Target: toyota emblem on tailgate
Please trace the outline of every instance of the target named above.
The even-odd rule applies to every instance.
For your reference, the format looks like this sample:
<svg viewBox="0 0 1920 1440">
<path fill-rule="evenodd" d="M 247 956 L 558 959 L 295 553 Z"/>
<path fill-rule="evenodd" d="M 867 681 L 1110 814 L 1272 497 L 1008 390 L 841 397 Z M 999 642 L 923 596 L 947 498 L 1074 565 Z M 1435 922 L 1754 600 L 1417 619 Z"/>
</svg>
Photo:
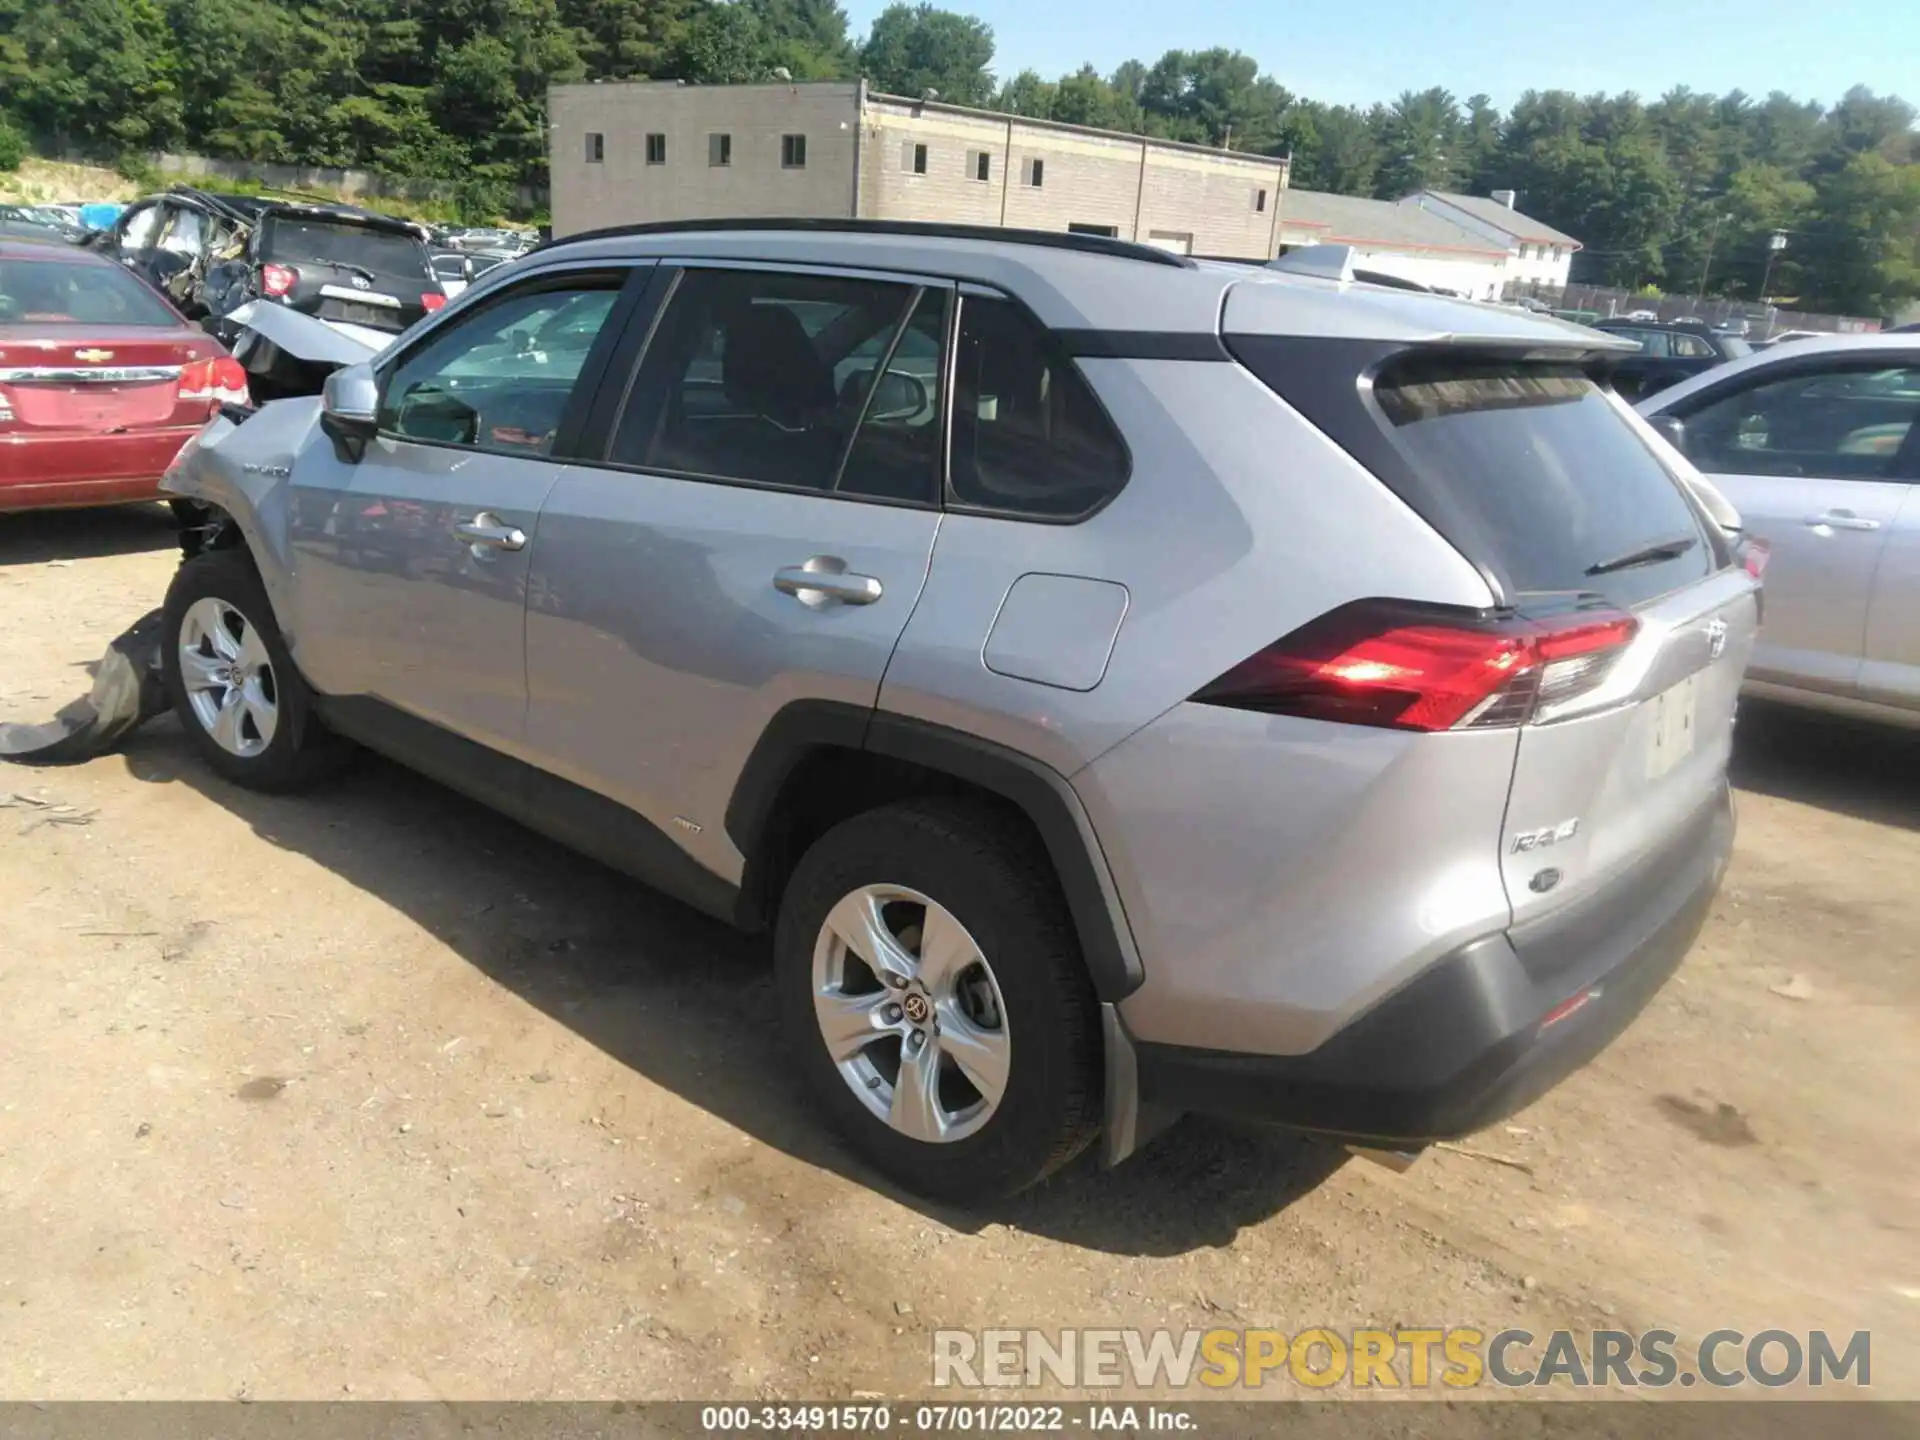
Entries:
<svg viewBox="0 0 1920 1440">
<path fill-rule="evenodd" d="M 1722 656 L 1727 646 L 1729 627 L 1723 619 L 1715 618 L 1706 628 L 1710 659 L 1716 660 Z"/>
<path fill-rule="evenodd" d="M 350 282 L 353 287 L 360 290 L 366 290 L 370 288 L 370 281 L 362 276 L 354 275 L 350 277 Z"/>
</svg>

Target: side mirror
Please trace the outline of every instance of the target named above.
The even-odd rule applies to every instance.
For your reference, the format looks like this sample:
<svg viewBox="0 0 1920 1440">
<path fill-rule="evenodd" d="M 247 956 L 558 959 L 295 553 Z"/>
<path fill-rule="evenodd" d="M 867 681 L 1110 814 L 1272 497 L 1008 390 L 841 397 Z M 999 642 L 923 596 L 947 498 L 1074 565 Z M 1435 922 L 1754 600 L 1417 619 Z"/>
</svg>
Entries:
<svg viewBox="0 0 1920 1440">
<path fill-rule="evenodd" d="M 909 419 L 926 410 L 929 398 L 927 386 L 917 377 L 898 370 L 888 370 L 879 379 L 869 407 L 868 419 L 883 421 L 896 421 Z"/>
<path fill-rule="evenodd" d="M 370 364 L 362 362 L 344 367 L 326 375 L 322 391 L 322 428 L 342 446 L 356 462 L 364 445 L 376 432 L 380 396 L 377 379 Z"/>
<path fill-rule="evenodd" d="M 1649 424 L 1658 434 L 1683 455 L 1688 454 L 1688 440 L 1684 421 L 1672 415 L 1663 414 L 1649 417 Z"/>
</svg>

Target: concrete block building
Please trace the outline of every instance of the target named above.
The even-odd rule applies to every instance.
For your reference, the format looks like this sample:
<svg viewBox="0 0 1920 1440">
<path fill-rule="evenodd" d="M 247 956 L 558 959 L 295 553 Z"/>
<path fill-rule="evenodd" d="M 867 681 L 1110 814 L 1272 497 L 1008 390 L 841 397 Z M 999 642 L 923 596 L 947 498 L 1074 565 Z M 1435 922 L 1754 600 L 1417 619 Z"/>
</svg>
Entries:
<svg viewBox="0 0 1920 1440">
<path fill-rule="evenodd" d="M 1278 254 L 1288 161 L 875 93 L 859 82 L 690 86 L 671 81 L 559 85 L 550 90 L 551 184 L 555 236 L 624 223 L 727 217 L 807 217 L 931 221 L 1092 233 L 1153 244 L 1182 253 L 1260 260 Z"/>
</svg>

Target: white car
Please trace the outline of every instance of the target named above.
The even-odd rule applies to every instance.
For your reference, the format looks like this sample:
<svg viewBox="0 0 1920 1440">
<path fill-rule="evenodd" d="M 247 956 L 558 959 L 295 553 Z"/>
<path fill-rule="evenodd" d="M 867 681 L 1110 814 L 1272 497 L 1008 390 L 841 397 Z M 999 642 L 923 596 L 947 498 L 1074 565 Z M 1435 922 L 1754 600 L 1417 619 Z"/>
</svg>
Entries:
<svg viewBox="0 0 1920 1440">
<path fill-rule="evenodd" d="M 1637 408 L 1739 514 L 1715 514 L 1722 525 L 1766 541 L 1764 624 L 1746 682 L 1748 692 L 1809 707 L 1920 727 L 1920 423 L 1920 333 L 1810 337 L 1720 366 L 1652 395 Z"/>
</svg>

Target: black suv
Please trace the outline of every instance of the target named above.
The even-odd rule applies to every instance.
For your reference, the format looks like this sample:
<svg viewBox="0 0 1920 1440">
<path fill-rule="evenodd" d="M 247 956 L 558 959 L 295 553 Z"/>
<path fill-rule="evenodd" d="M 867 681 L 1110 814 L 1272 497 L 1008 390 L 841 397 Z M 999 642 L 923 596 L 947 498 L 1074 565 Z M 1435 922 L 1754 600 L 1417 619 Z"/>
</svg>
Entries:
<svg viewBox="0 0 1920 1440">
<path fill-rule="evenodd" d="M 324 320 L 395 334 L 446 303 L 420 226 L 397 218 L 345 205 L 180 188 L 136 202 L 92 244 L 113 254 L 168 295 L 187 315 L 230 344 L 237 331 L 225 318 L 248 301 L 272 300 Z"/>
<path fill-rule="evenodd" d="M 1614 387 L 1628 400 L 1637 400 L 1719 364 L 1753 353 L 1749 344 L 1740 337 L 1713 331 L 1703 322 L 1686 320 L 1667 322 L 1607 319 L 1594 322 L 1593 328 L 1637 342 L 1640 353 L 1624 357 L 1612 367 Z"/>
</svg>

